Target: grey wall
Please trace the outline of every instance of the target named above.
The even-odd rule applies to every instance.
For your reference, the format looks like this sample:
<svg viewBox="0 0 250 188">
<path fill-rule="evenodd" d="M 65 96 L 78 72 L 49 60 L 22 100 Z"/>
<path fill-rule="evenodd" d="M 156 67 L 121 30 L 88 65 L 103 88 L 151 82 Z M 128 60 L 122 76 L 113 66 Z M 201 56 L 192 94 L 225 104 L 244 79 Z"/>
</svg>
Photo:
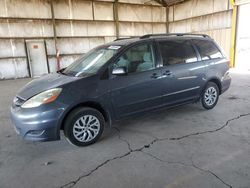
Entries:
<svg viewBox="0 0 250 188">
<path fill-rule="evenodd" d="M 27 57 L 25 47 L 25 40 L 34 39 L 40 39 L 45 40 L 47 51 L 49 65 L 52 72 L 56 71 L 56 54 L 55 45 L 57 45 L 61 55 L 61 66 L 64 67 L 70 64 L 81 54 L 96 46 L 113 40 L 118 37 L 138 36 L 149 33 L 166 33 L 168 28 L 170 32 L 184 32 L 207 33 L 211 35 L 221 44 L 227 52 L 229 48 L 231 20 L 231 7 L 228 0 L 189 0 L 184 3 L 169 7 L 169 10 L 152 1 L 146 0 L 120 0 L 117 4 L 112 0 L 100 0 L 96 1 L 84 0 L 52 0 L 54 9 L 56 34 L 54 33 L 51 6 L 50 0 L 0 0 L 0 79 L 19 78 L 29 76 Z M 118 15 L 114 14 L 117 6 Z M 55 42 L 55 36 L 57 37 Z"/>
<path fill-rule="evenodd" d="M 231 26 L 232 16 L 232 8 L 229 0 L 190 0 L 181 4 L 175 5 L 170 7 L 169 12 L 169 31 L 173 32 L 202 33 L 207 34 L 214 38 L 219 44 L 219 45 L 223 47 L 228 57 L 229 57 L 230 51 Z"/>
<path fill-rule="evenodd" d="M 81 54 L 98 45 L 114 40 L 118 34 L 119 37 L 126 36 L 136 36 L 148 33 L 162 33 L 166 32 L 166 9 L 155 3 L 145 4 L 146 0 L 138 0 L 134 1 L 124 0 L 120 0 L 117 6 L 119 22 L 117 25 L 115 21 L 114 4 L 113 0 L 98 1 L 78 0 L 53 0 L 56 33 L 53 32 L 53 27 L 52 14 L 50 0 L 0 0 L 0 79 L 4 79 L 25 77 L 29 77 L 27 58 L 25 48 L 25 40 L 32 39 L 41 39 L 45 40 L 47 50 L 50 69 L 52 72 L 56 71 L 56 53 L 54 36 L 57 36 L 56 44 L 61 53 L 61 66 L 64 67 L 69 64 Z"/>
</svg>

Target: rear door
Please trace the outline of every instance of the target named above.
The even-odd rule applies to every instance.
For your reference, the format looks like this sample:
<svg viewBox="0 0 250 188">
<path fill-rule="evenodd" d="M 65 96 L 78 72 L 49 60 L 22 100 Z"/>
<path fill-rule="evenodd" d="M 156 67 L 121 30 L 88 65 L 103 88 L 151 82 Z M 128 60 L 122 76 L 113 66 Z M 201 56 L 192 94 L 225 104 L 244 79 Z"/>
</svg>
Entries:
<svg viewBox="0 0 250 188">
<path fill-rule="evenodd" d="M 190 40 L 180 39 L 177 40 L 170 39 L 162 41 L 164 40 L 158 41 L 159 50 L 161 54 L 163 66 L 162 71 L 163 103 L 169 105 L 173 105 L 187 101 L 193 100 L 199 97 L 201 91 L 201 87 L 204 81 L 205 71 L 205 67 L 203 62 L 199 61 L 200 59 L 196 49 L 194 47 Z"/>
<path fill-rule="evenodd" d="M 111 85 L 111 99 L 114 110 L 117 118 L 119 118 L 150 109 L 160 105 L 162 101 L 161 100 L 162 89 L 159 79 L 161 76 L 161 72 L 160 68 L 157 68 L 158 61 L 155 55 L 155 46 L 153 42 L 142 43 L 131 47 L 126 51 L 125 51 L 111 67 L 111 69 L 118 67 L 126 67 L 128 71 L 127 75 L 120 76 L 116 76 L 112 75 L 112 77 L 110 81 Z"/>
</svg>

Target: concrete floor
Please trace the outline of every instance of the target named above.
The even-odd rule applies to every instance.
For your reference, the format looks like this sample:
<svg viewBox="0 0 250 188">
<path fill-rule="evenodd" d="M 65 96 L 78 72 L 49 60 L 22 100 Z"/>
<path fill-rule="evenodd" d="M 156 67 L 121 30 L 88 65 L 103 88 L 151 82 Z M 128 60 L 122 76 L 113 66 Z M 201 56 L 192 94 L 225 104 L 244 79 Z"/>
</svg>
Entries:
<svg viewBox="0 0 250 188">
<path fill-rule="evenodd" d="M 189 188 L 233 187 L 250 188 L 250 78 L 250 74 L 242 74 L 232 73 L 233 80 L 231 88 L 220 99 L 216 107 L 209 111 L 203 110 L 198 104 L 194 104 L 168 110 L 147 114 L 143 117 L 134 118 L 121 122 L 111 129 L 106 129 L 105 134 L 99 142 L 88 147 L 82 148 L 75 147 L 67 143 L 63 136 L 61 141 L 41 143 L 35 143 L 24 141 L 16 135 L 9 117 L 9 106 L 17 90 L 31 79 L 0 81 L 0 128 L 0 187 L 23 187 L 27 188 L 32 187 L 113 187 L 117 188 L 124 187 L 168 187 Z"/>
</svg>

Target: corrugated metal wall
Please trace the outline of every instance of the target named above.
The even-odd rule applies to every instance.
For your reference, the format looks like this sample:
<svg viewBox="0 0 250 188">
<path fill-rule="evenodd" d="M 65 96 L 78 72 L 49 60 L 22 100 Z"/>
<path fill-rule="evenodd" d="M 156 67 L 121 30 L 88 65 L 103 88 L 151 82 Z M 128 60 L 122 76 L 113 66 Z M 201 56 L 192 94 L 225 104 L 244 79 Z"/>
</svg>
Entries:
<svg viewBox="0 0 250 188">
<path fill-rule="evenodd" d="M 167 33 L 167 24 L 170 32 L 200 32 L 209 34 L 213 37 L 229 52 L 231 17 L 232 13 L 229 0 L 189 0 L 184 3 L 169 7 L 169 13 L 166 17 L 167 10 L 153 1 L 143 0 L 121 0 L 117 3 L 112 0 L 100 0 L 96 1 L 86 0 L 52 0 L 54 9 L 56 34 L 54 33 L 51 6 L 50 0 L 0 0 L 0 79 L 28 77 L 29 75 L 25 40 L 30 39 L 44 39 L 46 44 L 49 65 L 52 72 L 56 71 L 56 61 L 55 38 L 56 35 L 56 45 L 60 51 L 62 68 L 69 64 L 81 54 L 96 46 L 113 40 L 117 37 L 138 36 L 149 33 Z M 165 22 L 169 19 L 169 25 Z M 116 9 L 119 14 L 116 15 Z"/>
<path fill-rule="evenodd" d="M 232 8 L 229 0 L 190 0 L 183 3 L 176 5 L 170 7 L 169 12 L 169 31 L 172 32 L 197 33 L 202 33 L 207 34 L 214 38 L 225 51 L 228 57 L 230 53 L 230 42 L 231 28 Z"/>
<path fill-rule="evenodd" d="M 65 67 L 69 64 L 81 54 L 96 46 L 113 40 L 118 36 L 137 36 L 149 33 L 162 33 L 166 32 L 166 9 L 156 3 L 145 4 L 146 0 L 138 0 L 134 1 L 126 0 L 120 0 L 117 6 L 119 22 L 115 22 L 115 4 L 114 0 L 89 1 L 87 0 L 53 0 L 54 13 L 55 17 L 55 27 L 57 39 L 56 45 L 60 51 L 61 57 L 61 67 Z M 52 15 L 50 0 L 0 0 L 0 79 L 4 79 L 25 77 L 29 76 L 27 57 L 26 53 L 25 40 L 30 39 L 44 39 L 46 44 L 48 59 L 51 73 L 56 71 L 56 55 Z"/>
</svg>

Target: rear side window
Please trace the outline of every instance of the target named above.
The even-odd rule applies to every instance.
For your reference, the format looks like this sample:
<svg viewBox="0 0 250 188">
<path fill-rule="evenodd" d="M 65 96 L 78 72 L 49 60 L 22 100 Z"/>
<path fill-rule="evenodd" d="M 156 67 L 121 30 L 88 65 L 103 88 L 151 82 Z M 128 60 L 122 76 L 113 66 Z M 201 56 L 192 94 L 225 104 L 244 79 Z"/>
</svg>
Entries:
<svg viewBox="0 0 250 188">
<path fill-rule="evenodd" d="M 194 49 L 190 42 L 188 41 L 178 40 L 180 41 L 177 40 L 173 41 L 160 41 L 159 44 L 164 66 L 177 64 L 184 63 L 192 63 L 197 61 L 198 60 Z"/>
<path fill-rule="evenodd" d="M 201 56 L 201 59 L 204 60 L 214 59 L 219 58 L 223 58 L 223 56 L 219 50 L 215 45 L 216 44 L 212 44 L 214 43 L 210 41 L 198 40 L 193 40 L 194 44 L 196 45 Z"/>
</svg>

